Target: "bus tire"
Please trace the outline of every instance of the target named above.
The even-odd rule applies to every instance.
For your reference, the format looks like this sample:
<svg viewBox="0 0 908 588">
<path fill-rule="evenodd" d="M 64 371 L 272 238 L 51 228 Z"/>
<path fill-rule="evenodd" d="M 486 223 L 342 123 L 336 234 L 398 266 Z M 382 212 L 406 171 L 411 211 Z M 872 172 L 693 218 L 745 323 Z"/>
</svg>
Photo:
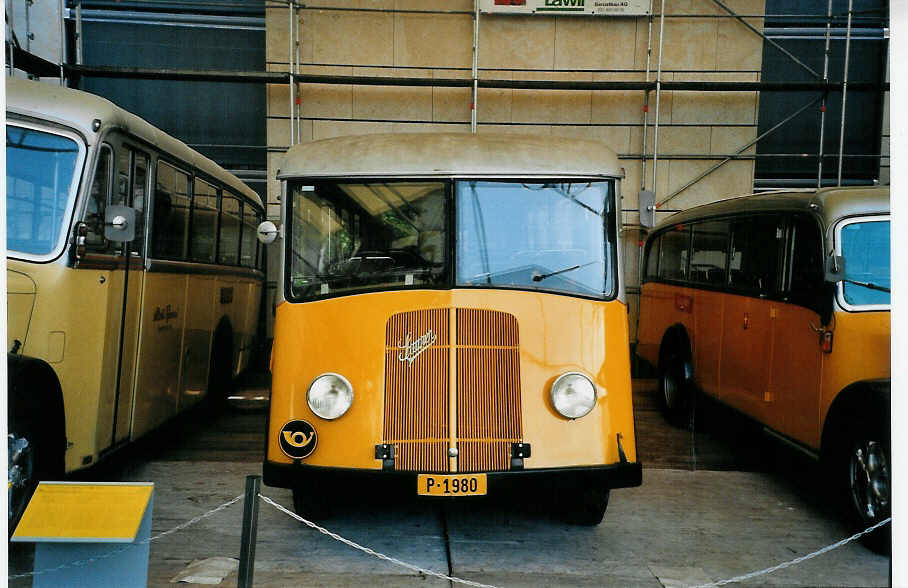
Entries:
<svg viewBox="0 0 908 588">
<path fill-rule="evenodd" d="M 292 489 L 294 510 L 299 516 L 309 520 L 322 520 L 328 517 L 331 511 L 328 498 L 329 494 L 326 488 L 320 486 L 319 489 L 314 491 L 306 487 L 296 487 Z"/>
<path fill-rule="evenodd" d="M 220 412 L 226 407 L 228 398 L 232 392 L 233 385 L 232 372 L 232 364 L 233 348 L 232 335 L 229 325 L 222 321 L 215 333 L 212 345 L 207 392 L 208 404 L 213 413 Z"/>
<path fill-rule="evenodd" d="M 864 530 L 891 516 L 891 441 L 887 426 L 875 426 L 868 420 L 860 420 L 849 425 L 833 464 L 841 494 L 851 531 L 856 533 Z M 887 524 L 862 538 L 862 542 L 875 552 L 887 554 L 891 549 L 891 524 Z"/>
<path fill-rule="evenodd" d="M 36 359 L 12 359 L 8 360 L 9 374 L 9 387 L 8 408 L 9 412 L 8 451 L 9 496 L 8 531 L 11 535 L 19 521 L 39 481 L 59 480 L 63 477 L 65 469 L 65 429 L 60 387 L 52 368 Z"/>
<path fill-rule="evenodd" d="M 658 379 L 660 403 L 664 414 L 669 422 L 678 425 L 687 424 L 691 404 L 692 388 L 689 375 L 692 371 L 690 363 L 682 349 L 675 345 L 667 346 L 663 343 L 663 348 L 660 352 L 659 370 Z"/>
<path fill-rule="evenodd" d="M 575 492 L 573 498 L 573 504 L 569 504 L 566 515 L 569 522 L 580 526 L 594 526 L 599 525 L 602 521 L 608 505 L 610 494 L 610 490 L 606 488 L 591 488 L 587 487 Z"/>
</svg>

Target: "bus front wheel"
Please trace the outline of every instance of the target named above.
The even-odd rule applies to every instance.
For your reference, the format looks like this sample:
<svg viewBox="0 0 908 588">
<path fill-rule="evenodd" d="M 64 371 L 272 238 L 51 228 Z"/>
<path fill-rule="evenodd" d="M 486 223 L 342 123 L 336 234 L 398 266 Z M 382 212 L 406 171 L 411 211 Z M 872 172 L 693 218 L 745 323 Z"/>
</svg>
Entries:
<svg viewBox="0 0 908 588">
<path fill-rule="evenodd" d="M 891 478 L 890 443 L 888 436 L 881 434 L 882 427 L 873 427 L 858 423 L 851 428 L 838 459 L 838 475 L 845 480 L 843 498 L 850 514 L 852 529 L 856 532 L 864 530 L 889 517 L 891 513 Z M 887 553 L 891 547 L 891 525 L 884 526 L 863 537 L 863 542 L 876 552 Z"/>
</svg>

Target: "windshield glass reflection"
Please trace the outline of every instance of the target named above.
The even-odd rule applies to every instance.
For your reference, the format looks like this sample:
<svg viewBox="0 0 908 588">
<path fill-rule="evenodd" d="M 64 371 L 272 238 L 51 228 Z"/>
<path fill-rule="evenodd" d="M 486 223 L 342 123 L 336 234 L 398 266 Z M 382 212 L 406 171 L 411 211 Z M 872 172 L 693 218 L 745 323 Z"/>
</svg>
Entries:
<svg viewBox="0 0 908 588">
<path fill-rule="evenodd" d="M 65 215 L 74 192 L 74 178 L 80 153 L 79 145 L 71 139 L 58 135 L 38 130 L 6 125 L 6 195 L 7 217 L 7 249 L 34 255 L 46 255 L 54 250 L 65 227 Z"/>
<path fill-rule="evenodd" d="M 889 290 L 891 286 L 890 267 L 890 221 L 856 222 L 844 226 L 841 231 L 842 251 L 846 261 L 845 268 L 846 276 L 843 285 L 843 295 L 847 303 L 852 306 L 867 305 L 890 305 L 890 295 Z"/>
<path fill-rule="evenodd" d="M 614 278 L 610 270 L 613 244 L 607 240 L 608 215 L 613 211 L 612 182 L 544 183 L 527 183 L 480 181 L 458 181 L 456 185 L 457 211 L 457 285 L 507 287 L 553 291 L 603 297 L 612 293 Z"/>
</svg>

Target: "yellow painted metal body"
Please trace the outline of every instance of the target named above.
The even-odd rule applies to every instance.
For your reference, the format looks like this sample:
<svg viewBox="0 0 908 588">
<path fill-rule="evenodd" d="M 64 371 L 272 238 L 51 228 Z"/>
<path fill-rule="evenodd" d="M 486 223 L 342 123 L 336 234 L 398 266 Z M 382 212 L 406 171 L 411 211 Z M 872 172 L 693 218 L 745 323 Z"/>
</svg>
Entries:
<svg viewBox="0 0 908 588">
<path fill-rule="evenodd" d="M 886 311 L 847 312 L 837 308 L 828 327 L 833 333 L 833 353 L 823 353 L 816 328 L 822 323 L 816 312 L 795 304 L 661 283 L 647 282 L 642 287 L 637 353 L 654 366 L 658 365 L 659 347 L 666 330 L 677 323 L 683 325 L 690 339 L 694 378 L 699 389 L 810 448 L 819 449 L 823 425 L 830 407 L 838 394 L 855 382 L 890 378 L 890 313 Z"/>
<path fill-rule="evenodd" d="M 424 309 L 465 308 L 503 311 L 516 317 L 519 328 L 520 387 L 522 399 L 523 442 L 532 445 L 532 456 L 525 461 L 525 469 L 611 464 L 619 462 L 617 434 L 629 461 L 636 462 L 628 345 L 627 307 L 620 301 L 603 302 L 552 294 L 505 290 L 459 289 L 370 293 L 297 304 L 284 301 L 277 309 L 272 364 L 272 391 L 266 460 L 278 464 L 292 463 L 281 451 L 278 441 L 281 427 L 292 418 L 309 421 L 318 433 L 318 448 L 302 462 L 306 465 L 381 470 L 382 462 L 374 457 L 374 445 L 382 443 L 384 403 L 385 340 L 388 318 L 397 313 Z M 597 389 L 598 402 L 589 415 L 570 421 L 556 413 L 549 398 L 551 383 L 567 371 L 580 371 L 591 377 Z M 354 401 L 348 413 L 333 421 L 322 420 L 310 411 L 305 397 L 312 379 L 328 371 L 344 375 L 354 387 Z"/>
<path fill-rule="evenodd" d="M 202 399 L 206 391 L 210 352 L 214 330 L 223 316 L 229 319 L 234 332 L 233 374 L 237 373 L 248 363 L 248 350 L 255 335 L 262 281 L 249 277 L 159 273 L 131 270 L 124 335 L 123 362 L 115 444 L 138 438 Z M 9 299 L 7 349 L 20 340 L 22 355 L 44 360 L 53 368 L 62 388 L 68 447 L 65 457 L 66 472 L 96 463 L 102 453 L 113 445 L 113 436 L 121 318 L 123 314 L 123 269 L 73 269 L 62 260 L 44 264 L 9 259 L 7 272 Z M 221 287 L 234 288 L 231 303 L 221 303 L 219 296 Z"/>
<path fill-rule="evenodd" d="M 38 486 L 15 531 L 13 539 L 23 540 L 34 539 L 56 541 L 75 540 L 92 540 L 130 542 L 135 539 L 152 494 L 154 484 L 148 483 L 124 484 L 44 482 Z"/>
</svg>

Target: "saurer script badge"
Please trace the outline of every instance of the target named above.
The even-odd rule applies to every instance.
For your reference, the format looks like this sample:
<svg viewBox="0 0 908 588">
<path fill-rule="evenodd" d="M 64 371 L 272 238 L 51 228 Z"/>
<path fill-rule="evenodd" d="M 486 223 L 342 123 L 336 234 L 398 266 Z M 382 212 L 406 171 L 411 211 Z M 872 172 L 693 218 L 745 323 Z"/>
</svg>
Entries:
<svg viewBox="0 0 908 588">
<path fill-rule="evenodd" d="M 317 434 L 313 426 L 308 422 L 301 420 L 291 420 L 283 426 L 280 432 L 279 439 L 281 450 L 289 457 L 293 459 L 302 459 L 307 457 L 313 453 L 317 444 Z"/>
<path fill-rule="evenodd" d="M 416 358 L 433 344 L 437 341 L 437 336 L 430 328 L 425 334 L 411 341 L 411 336 L 408 332 L 405 343 L 398 341 L 398 347 L 402 349 L 398 356 L 399 361 L 406 361 L 410 366 Z"/>
</svg>

